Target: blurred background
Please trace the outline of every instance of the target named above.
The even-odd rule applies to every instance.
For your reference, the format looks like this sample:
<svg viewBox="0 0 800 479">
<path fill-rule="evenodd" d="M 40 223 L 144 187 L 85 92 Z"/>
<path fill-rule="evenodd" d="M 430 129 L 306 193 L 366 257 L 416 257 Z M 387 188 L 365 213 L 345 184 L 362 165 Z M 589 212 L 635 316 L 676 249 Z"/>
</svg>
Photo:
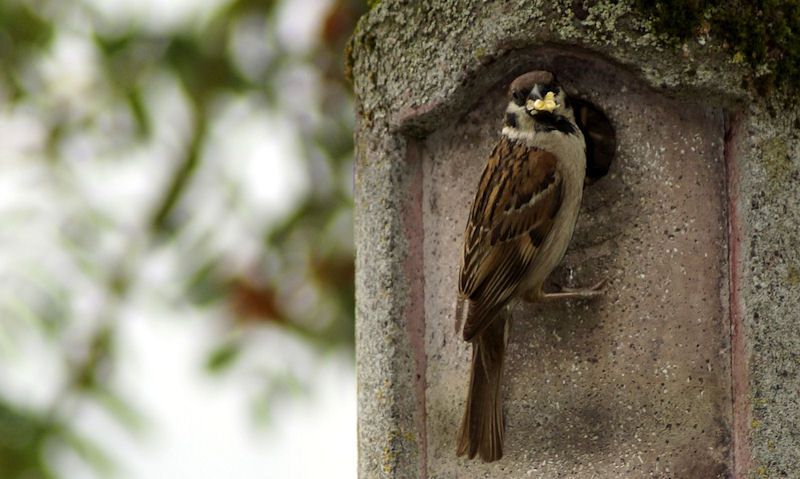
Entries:
<svg viewBox="0 0 800 479">
<path fill-rule="evenodd" d="M 356 469 L 356 401 L 353 357 L 354 329 L 352 182 L 352 94 L 343 74 L 343 50 L 358 17 L 368 7 L 360 0 L 0 0 L 0 478 L 287 478 L 354 477 Z"/>
</svg>

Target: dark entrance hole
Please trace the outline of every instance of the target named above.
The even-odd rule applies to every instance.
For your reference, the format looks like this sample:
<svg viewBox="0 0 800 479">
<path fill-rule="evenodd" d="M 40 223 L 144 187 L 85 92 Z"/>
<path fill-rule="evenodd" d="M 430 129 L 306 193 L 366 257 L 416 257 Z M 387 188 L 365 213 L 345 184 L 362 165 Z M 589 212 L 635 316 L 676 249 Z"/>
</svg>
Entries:
<svg viewBox="0 0 800 479">
<path fill-rule="evenodd" d="M 615 155 L 616 149 L 616 134 L 611 122 L 604 112 L 588 101 L 581 99 L 572 99 L 577 124 L 581 129 L 585 137 L 587 150 L 587 169 L 586 174 L 588 183 L 592 183 L 607 174 Z"/>
</svg>

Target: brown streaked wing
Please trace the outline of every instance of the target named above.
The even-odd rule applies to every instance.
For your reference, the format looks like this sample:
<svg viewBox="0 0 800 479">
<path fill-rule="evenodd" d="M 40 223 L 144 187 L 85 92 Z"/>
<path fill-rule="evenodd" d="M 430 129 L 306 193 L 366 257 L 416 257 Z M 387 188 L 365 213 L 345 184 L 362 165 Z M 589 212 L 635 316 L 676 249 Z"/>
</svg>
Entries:
<svg viewBox="0 0 800 479">
<path fill-rule="evenodd" d="M 542 243 L 550 232 L 554 218 L 561 205 L 562 195 L 562 179 L 558 169 L 558 158 L 550 152 L 528 147 L 521 143 L 504 137 L 495 148 L 482 175 L 466 229 L 459 285 L 459 293 L 469 301 L 469 311 L 464 325 L 463 336 L 466 341 L 486 328 L 497 312 L 510 299 L 525 276 Z"/>
</svg>

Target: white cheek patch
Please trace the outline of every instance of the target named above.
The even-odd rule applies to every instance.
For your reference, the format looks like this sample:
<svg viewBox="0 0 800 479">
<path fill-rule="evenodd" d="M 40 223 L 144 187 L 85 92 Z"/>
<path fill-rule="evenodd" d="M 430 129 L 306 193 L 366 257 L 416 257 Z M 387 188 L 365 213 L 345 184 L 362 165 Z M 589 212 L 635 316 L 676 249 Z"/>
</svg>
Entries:
<svg viewBox="0 0 800 479">
<path fill-rule="evenodd" d="M 523 130 L 516 128 L 512 128 L 507 126 L 502 129 L 502 134 L 511 139 L 518 140 L 518 139 L 533 140 L 537 133 L 531 130 Z"/>
</svg>

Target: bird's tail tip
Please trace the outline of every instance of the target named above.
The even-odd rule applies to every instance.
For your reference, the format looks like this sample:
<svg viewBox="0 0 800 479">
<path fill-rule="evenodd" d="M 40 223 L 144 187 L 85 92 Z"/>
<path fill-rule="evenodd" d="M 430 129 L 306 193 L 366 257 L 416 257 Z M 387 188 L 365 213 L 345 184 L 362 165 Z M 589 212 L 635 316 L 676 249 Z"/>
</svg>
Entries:
<svg viewBox="0 0 800 479">
<path fill-rule="evenodd" d="M 457 456 L 467 455 L 471 459 L 478 455 L 485 462 L 492 462 L 500 459 L 503 454 L 504 427 L 502 411 L 502 400 L 501 389 L 503 361 L 507 337 L 507 321 L 498 317 L 489 327 L 472 342 L 473 352 L 472 365 L 466 406 L 458 437 Z"/>
</svg>

